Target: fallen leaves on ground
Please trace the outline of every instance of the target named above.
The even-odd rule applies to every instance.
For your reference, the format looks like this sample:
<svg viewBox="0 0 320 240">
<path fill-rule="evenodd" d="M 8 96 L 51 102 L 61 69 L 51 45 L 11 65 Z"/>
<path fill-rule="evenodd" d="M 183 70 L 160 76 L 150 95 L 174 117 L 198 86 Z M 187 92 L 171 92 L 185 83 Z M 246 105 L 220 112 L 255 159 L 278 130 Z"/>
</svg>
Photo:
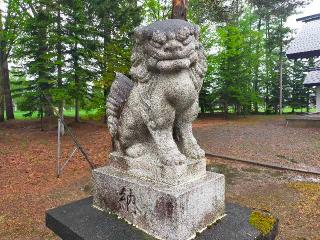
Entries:
<svg viewBox="0 0 320 240">
<path fill-rule="evenodd" d="M 17 240 L 58 239 L 55 235 L 45 227 L 45 210 L 53 208 L 90 195 L 90 184 L 91 172 L 89 166 L 78 151 L 63 172 L 60 178 L 56 178 L 56 140 L 57 130 L 55 121 L 46 123 L 46 129 L 41 133 L 39 121 L 13 121 L 0 125 L 0 239 L 9 240 Z M 320 210 L 318 206 L 320 186 L 316 183 L 309 186 L 307 182 L 296 182 L 297 175 L 280 171 L 275 171 L 217 159 L 208 159 L 208 168 L 226 174 L 227 181 L 226 192 L 227 201 L 235 202 L 253 208 L 265 209 L 274 213 L 280 220 L 279 240 L 294 239 L 302 239 L 319 240 L 320 233 L 317 219 L 320 219 Z M 293 163 L 275 155 L 283 156 L 287 159 L 301 160 L 303 164 L 313 166 L 319 163 L 320 150 L 319 146 L 320 130 L 314 129 L 284 129 L 283 120 L 276 117 L 251 117 L 238 120 L 208 119 L 197 120 L 194 125 L 197 136 L 204 147 L 221 153 L 243 157 L 253 157 L 262 161 L 282 161 L 283 165 Z M 73 131 L 93 162 L 99 166 L 106 164 L 108 154 L 111 148 L 111 139 L 104 124 L 96 122 L 76 123 L 69 124 Z M 62 142 L 62 153 L 63 159 L 67 159 L 74 147 L 71 137 L 64 136 Z M 308 177 L 299 175 L 303 181 Z M 294 153 L 289 151 L 295 147 Z"/>
</svg>

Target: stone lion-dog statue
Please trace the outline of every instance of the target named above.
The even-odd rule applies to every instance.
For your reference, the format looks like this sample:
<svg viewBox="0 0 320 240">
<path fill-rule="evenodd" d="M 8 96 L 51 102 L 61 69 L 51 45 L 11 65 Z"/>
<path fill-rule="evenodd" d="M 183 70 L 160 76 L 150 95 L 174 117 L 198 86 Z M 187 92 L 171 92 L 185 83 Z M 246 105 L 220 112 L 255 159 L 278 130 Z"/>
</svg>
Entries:
<svg viewBox="0 0 320 240">
<path fill-rule="evenodd" d="M 172 19 L 156 22 L 146 27 L 140 27 L 135 30 L 135 44 L 132 56 L 132 67 L 130 73 L 132 80 L 122 74 L 117 73 L 109 94 L 107 102 L 108 120 L 108 127 L 113 140 L 113 148 L 115 155 L 133 159 L 155 159 L 161 165 L 171 166 L 184 164 L 187 160 L 204 159 L 205 153 L 198 144 L 192 132 L 192 122 L 197 117 L 199 110 L 199 94 L 203 81 L 203 77 L 206 71 L 206 60 L 203 49 L 199 42 L 199 30 L 197 26 L 182 20 Z"/>
</svg>

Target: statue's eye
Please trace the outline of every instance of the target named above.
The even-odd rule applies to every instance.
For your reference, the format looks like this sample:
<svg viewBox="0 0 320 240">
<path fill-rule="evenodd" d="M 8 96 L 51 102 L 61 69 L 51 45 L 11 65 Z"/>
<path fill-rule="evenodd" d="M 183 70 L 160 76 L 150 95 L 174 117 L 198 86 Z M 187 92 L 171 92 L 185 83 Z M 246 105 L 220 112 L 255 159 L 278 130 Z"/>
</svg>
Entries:
<svg viewBox="0 0 320 240">
<path fill-rule="evenodd" d="M 177 40 L 181 41 L 182 42 L 186 40 L 190 35 L 190 30 L 188 28 L 184 27 L 184 28 L 179 30 L 177 34 Z"/>
<path fill-rule="evenodd" d="M 192 42 L 193 38 L 194 37 L 190 35 L 187 39 L 182 42 L 184 44 L 182 45 L 187 45 Z"/>
<path fill-rule="evenodd" d="M 156 48 L 161 48 L 162 44 L 159 43 L 152 40 L 150 40 L 149 43 L 150 45 Z"/>
<path fill-rule="evenodd" d="M 165 43 L 167 39 L 166 40 L 166 36 L 163 32 L 157 31 L 153 33 L 152 40 L 150 41 L 153 41 L 159 44 L 163 44 Z"/>
</svg>

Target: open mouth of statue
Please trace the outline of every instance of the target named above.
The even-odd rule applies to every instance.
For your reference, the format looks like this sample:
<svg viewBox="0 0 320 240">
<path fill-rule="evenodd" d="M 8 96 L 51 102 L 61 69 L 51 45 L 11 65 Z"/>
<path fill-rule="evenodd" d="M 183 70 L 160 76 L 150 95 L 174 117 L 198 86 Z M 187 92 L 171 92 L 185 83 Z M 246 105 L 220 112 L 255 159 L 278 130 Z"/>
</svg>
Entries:
<svg viewBox="0 0 320 240">
<path fill-rule="evenodd" d="M 161 71 L 170 71 L 184 69 L 189 68 L 192 64 L 196 62 L 198 58 L 196 53 L 195 51 L 191 51 L 185 56 L 182 55 L 178 56 L 176 54 L 176 58 L 174 59 L 168 58 L 170 59 L 156 60 L 155 68 Z"/>
<path fill-rule="evenodd" d="M 156 67 L 158 70 L 165 71 L 175 70 L 184 69 L 190 67 L 191 63 L 190 59 L 185 58 L 185 59 L 170 60 L 166 60 L 160 61 L 157 63 Z"/>
<path fill-rule="evenodd" d="M 171 52 L 164 51 L 161 49 L 153 49 L 153 53 L 151 58 L 149 59 L 148 64 L 151 68 L 155 68 L 161 71 L 170 71 L 183 69 L 188 68 L 195 62 L 197 61 L 198 57 L 196 52 L 194 48 L 186 46 L 186 47 L 180 50 L 180 49 L 169 51 Z"/>
<path fill-rule="evenodd" d="M 146 49 L 149 53 L 152 56 L 156 59 L 160 61 L 163 60 L 172 60 L 188 58 L 194 51 L 195 53 L 195 48 L 194 44 L 191 44 L 186 46 L 180 47 L 182 46 L 178 46 L 170 48 L 156 48 L 150 44 L 147 44 Z"/>
</svg>

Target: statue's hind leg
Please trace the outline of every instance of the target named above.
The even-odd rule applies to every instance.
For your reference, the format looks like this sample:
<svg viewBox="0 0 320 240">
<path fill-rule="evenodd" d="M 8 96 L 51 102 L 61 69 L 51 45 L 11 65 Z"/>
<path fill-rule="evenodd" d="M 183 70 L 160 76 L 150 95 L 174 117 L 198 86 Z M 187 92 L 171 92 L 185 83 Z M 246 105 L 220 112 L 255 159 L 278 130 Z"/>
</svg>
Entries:
<svg viewBox="0 0 320 240">
<path fill-rule="evenodd" d="M 197 141 L 194 136 L 192 130 L 192 121 L 196 119 L 198 112 L 198 102 L 195 102 L 192 107 L 183 112 L 177 113 L 175 123 L 175 138 L 180 149 L 182 153 L 188 157 L 189 158 L 196 159 L 200 159 L 205 157 L 205 153 L 200 147 L 197 142 Z"/>
</svg>

